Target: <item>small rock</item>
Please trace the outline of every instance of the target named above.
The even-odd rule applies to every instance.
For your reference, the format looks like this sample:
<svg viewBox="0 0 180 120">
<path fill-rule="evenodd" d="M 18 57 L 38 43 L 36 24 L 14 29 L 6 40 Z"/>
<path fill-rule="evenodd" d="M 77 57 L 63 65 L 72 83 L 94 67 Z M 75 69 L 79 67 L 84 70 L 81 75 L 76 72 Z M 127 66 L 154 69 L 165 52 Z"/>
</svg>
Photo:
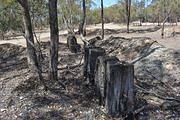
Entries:
<svg viewBox="0 0 180 120">
<path fill-rule="evenodd" d="M 20 99 L 21 100 L 24 98 L 21 96 Z"/>
<path fill-rule="evenodd" d="M 8 109 L 0 109 L 1 112 L 4 112 Z"/>
<path fill-rule="evenodd" d="M 23 114 L 24 113 L 20 113 L 19 116 L 22 116 Z"/>
<path fill-rule="evenodd" d="M 166 69 L 171 70 L 173 69 L 173 65 L 171 64 L 166 64 L 165 67 Z"/>
</svg>

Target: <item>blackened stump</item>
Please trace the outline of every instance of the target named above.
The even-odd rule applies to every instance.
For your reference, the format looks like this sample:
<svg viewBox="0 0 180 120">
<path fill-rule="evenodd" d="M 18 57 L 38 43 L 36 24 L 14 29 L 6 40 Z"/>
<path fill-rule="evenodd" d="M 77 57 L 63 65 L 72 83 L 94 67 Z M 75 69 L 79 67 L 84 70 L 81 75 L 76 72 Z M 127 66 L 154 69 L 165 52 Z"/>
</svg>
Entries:
<svg viewBox="0 0 180 120">
<path fill-rule="evenodd" d="M 67 45 L 68 49 L 71 45 L 73 45 L 77 44 L 77 40 L 75 36 L 73 35 L 68 35 L 67 40 Z"/>
<path fill-rule="evenodd" d="M 76 53 L 80 51 L 80 46 L 77 42 L 77 40 L 75 36 L 73 35 L 68 35 L 67 40 L 67 46 L 72 53 Z"/>
<path fill-rule="evenodd" d="M 92 38 L 89 40 L 88 41 L 89 44 L 93 46 L 95 46 L 95 43 L 100 40 L 101 40 L 101 37 L 99 36 L 95 36 L 97 37 Z"/>
<path fill-rule="evenodd" d="M 106 68 L 107 62 L 117 62 L 119 61 L 117 57 L 113 56 L 109 57 L 110 56 L 102 56 L 98 57 L 98 58 L 96 62 L 95 77 L 95 82 L 97 93 L 98 98 L 99 96 L 99 104 L 104 106 L 105 105 L 106 89 L 107 85 L 106 74 Z"/>
<path fill-rule="evenodd" d="M 94 83 L 94 74 L 96 61 L 99 56 L 104 56 L 105 54 L 105 50 L 103 48 L 97 47 L 90 47 L 88 51 L 85 52 L 89 52 L 84 54 L 87 55 L 88 53 L 87 60 L 87 67 L 86 71 L 87 69 L 87 74 L 86 75 L 89 81 L 89 83 L 93 85 Z"/>
<path fill-rule="evenodd" d="M 112 116 L 127 115 L 133 111 L 134 107 L 134 95 L 133 91 L 134 79 L 134 66 L 130 64 L 122 62 L 121 63 L 119 62 L 109 61 L 107 62 L 106 71 L 107 86 L 106 93 L 106 97 L 105 104 L 106 108 L 108 111 Z"/>
<path fill-rule="evenodd" d="M 99 56 L 104 56 L 105 54 L 105 50 L 104 49 L 99 47 L 94 47 L 96 48 L 90 49 L 89 50 L 88 63 L 89 61 L 87 68 L 88 66 L 88 74 L 89 84 L 90 82 L 93 86 L 94 84 L 94 79 L 95 71 L 95 67 L 96 61 Z"/>
<path fill-rule="evenodd" d="M 95 48 L 95 46 L 91 46 L 85 45 L 84 48 L 84 67 L 83 74 L 85 78 L 89 77 L 86 75 L 88 75 L 87 70 L 88 63 L 89 49 Z"/>
</svg>

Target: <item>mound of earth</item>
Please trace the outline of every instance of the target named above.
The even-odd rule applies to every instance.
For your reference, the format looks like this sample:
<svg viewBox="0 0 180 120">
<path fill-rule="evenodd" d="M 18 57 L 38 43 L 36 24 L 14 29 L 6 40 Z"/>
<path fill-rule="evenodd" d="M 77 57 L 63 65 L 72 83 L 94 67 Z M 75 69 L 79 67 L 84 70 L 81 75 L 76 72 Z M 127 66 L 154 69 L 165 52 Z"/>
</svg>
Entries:
<svg viewBox="0 0 180 120">
<path fill-rule="evenodd" d="M 146 33 L 158 31 L 158 30 L 162 28 L 160 26 L 156 26 L 152 28 L 140 29 L 131 29 L 130 28 L 129 33 Z M 105 35 L 118 34 L 123 33 L 127 33 L 127 30 L 125 29 L 116 29 L 118 30 L 112 29 L 104 29 L 104 31 Z M 97 35 L 101 35 L 101 29 L 97 29 L 93 30 L 86 30 L 87 34 L 87 36 L 91 36 L 95 35 L 99 36 Z"/>
</svg>

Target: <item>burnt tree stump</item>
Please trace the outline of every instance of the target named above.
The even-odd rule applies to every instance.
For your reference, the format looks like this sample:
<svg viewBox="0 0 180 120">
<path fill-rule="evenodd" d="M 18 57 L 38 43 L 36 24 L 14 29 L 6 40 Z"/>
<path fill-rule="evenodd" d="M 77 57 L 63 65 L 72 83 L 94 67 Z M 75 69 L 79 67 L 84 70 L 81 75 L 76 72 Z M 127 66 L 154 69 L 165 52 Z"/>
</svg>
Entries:
<svg viewBox="0 0 180 120">
<path fill-rule="evenodd" d="M 117 57 L 113 56 L 109 57 L 110 56 L 102 56 L 98 57 L 98 58 L 96 62 L 95 75 L 95 83 L 96 87 L 97 95 L 99 98 L 99 104 L 104 106 L 105 105 L 106 91 L 107 84 L 106 75 L 106 68 L 107 62 L 117 62 L 119 61 Z"/>
<path fill-rule="evenodd" d="M 95 69 L 96 61 L 99 56 L 104 56 L 105 54 L 105 50 L 104 49 L 99 47 L 96 47 L 92 49 L 89 49 L 88 64 L 87 69 L 88 67 L 87 71 L 88 69 L 88 74 L 89 84 L 90 82 L 93 86 L 94 85 L 94 81 Z"/>
<path fill-rule="evenodd" d="M 73 35 L 68 35 L 67 40 L 67 46 L 72 53 L 76 53 L 79 52 L 81 47 L 80 46 L 77 42 L 77 40 L 75 36 Z"/>
<path fill-rule="evenodd" d="M 99 36 L 97 36 L 88 40 L 89 44 L 95 46 L 95 43 L 99 40 L 101 40 L 101 37 Z"/>
<path fill-rule="evenodd" d="M 83 74 L 86 79 L 88 76 L 87 69 L 88 63 L 89 49 L 95 48 L 95 46 L 91 46 L 85 45 L 84 48 L 84 67 Z"/>
<path fill-rule="evenodd" d="M 126 115 L 131 114 L 134 108 L 134 95 L 133 91 L 134 79 L 134 66 L 130 64 L 123 62 L 119 62 L 109 61 L 107 62 L 106 71 L 107 87 L 106 92 L 106 96 L 105 105 L 108 112 L 109 113 L 113 116 Z"/>
<path fill-rule="evenodd" d="M 87 80 L 88 78 L 88 80 L 90 84 L 94 84 L 94 74 L 96 61 L 99 56 L 104 56 L 105 54 L 105 50 L 103 48 L 92 46 L 86 46 L 84 50 L 85 50 L 84 65 L 84 75 Z"/>
</svg>

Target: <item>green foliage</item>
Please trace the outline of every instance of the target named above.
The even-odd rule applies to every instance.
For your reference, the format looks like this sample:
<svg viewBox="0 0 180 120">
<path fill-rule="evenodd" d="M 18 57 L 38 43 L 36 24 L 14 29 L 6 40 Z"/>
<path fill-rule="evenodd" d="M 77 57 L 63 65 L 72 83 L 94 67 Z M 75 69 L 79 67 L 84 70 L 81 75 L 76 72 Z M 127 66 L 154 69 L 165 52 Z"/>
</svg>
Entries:
<svg viewBox="0 0 180 120">
<path fill-rule="evenodd" d="M 42 29 L 43 27 L 47 27 L 49 22 L 48 21 L 49 17 L 48 4 L 47 0 L 29 0 L 30 13 L 33 25 L 35 28 Z"/>
<path fill-rule="evenodd" d="M 11 31 L 11 32 L 14 31 L 20 31 L 22 28 L 22 21 L 21 17 L 22 18 L 18 4 L 16 2 L 8 0 L 9 1 L 4 2 L 6 1 L 1 2 L 0 9 L 0 29 L 1 33 L 5 34 L 6 32 Z"/>
<path fill-rule="evenodd" d="M 180 0 L 153 0 L 151 4 L 147 6 L 146 4 L 148 0 L 132 0 L 131 13 L 131 21 L 135 21 L 139 20 L 147 22 L 162 22 L 169 11 L 171 11 L 171 14 L 168 20 L 171 21 L 175 22 L 180 19 Z M 0 29 L 1 33 L 5 33 L 9 31 L 18 31 L 22 30 L 23 23 L 22 18 L 22 12 L 20 8 L 21 8 L 16 0 L 0 0 Z M 79 24 L 82 19 L 82 0 L 58 0 L 58 10 L 59 26 L 61 27 L 65 27 L 67 23 L 69 27 L 74 28 L 79 25 Z M 44 27 L 45 28 L 49 27 L 49 20 L 48 1 L 46 0 L 27 0 L 29 1 L 30 13 L 32 21 L 34 28 L 38 28 L 39 29 Z M 107 22 L 126 23 L 125 6 L 124 0 L 119 0 L 119 3 L 115 5 L 105 8 L 104 9 L 104 19 L 107 24 Z M 97 9 L 92 9 L 92 6 L 96 4 L 91 0 L 86 0 L 86 11 L 87 16 L 86 20 L 87 24 L 96 24 L 101 22 L 100 5 Z"/>
</svg>

